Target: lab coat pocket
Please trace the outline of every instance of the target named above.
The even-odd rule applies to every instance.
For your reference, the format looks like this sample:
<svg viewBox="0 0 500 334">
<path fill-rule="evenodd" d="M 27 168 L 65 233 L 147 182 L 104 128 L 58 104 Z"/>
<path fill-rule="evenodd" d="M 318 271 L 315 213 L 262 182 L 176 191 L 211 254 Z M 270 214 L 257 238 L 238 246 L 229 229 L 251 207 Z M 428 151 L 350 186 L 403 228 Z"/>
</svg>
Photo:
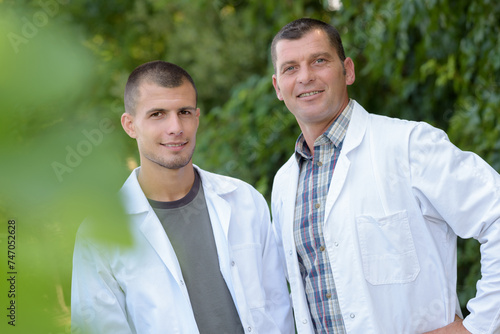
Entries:
<svg viewBox="0 0 500 334">
<path fill-rule="evenodd" d="M 420 270 L 419 264 L 408 219 L 408 215 L 406 211 L 402 211 L 392 215 L 380 218 L 376 218 L 366 215 L 356 217 L 356 222 L 365 278 L 370 283 L 374 285 L 404 283 L 408 283 L 415 280 Z"/>
<path fill-rule="evenodd" d="M 262 282 L 262 250 L 260 244 L 242 244 L 240 245 L 236 245 L 232 247 L 232 253 L 245 294 L 249 308 L 257 308 L 265 306 L 265 301 Z"/>
</svg>

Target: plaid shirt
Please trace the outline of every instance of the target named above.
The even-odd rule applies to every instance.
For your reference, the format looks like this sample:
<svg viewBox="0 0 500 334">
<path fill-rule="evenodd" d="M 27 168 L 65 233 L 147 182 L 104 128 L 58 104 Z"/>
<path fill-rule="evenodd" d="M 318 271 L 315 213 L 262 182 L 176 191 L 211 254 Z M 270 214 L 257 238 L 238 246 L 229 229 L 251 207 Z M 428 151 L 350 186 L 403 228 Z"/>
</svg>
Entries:
<svg viewBox="0 0 500 334">
<path fill-rule="evenodd" d="M 342 334 L 346 332 L 337 296 L 335 283 L 332 273 L 323 235 L 323 224 L 325 220 L 325 205 L 330 184 L 334 170 L 350 120 L 354 102 L 350 101 L 348 105 L 337 118 L 327 131 L 317 138 L 314 144 L 314 156 L 312 156 L 302 134 L 298 137 L 295 150 L 300 169 L 294 220 L 294 235 L 301 274 L 313 323 L 317 333 L 337 333 Z"/>
</svg>

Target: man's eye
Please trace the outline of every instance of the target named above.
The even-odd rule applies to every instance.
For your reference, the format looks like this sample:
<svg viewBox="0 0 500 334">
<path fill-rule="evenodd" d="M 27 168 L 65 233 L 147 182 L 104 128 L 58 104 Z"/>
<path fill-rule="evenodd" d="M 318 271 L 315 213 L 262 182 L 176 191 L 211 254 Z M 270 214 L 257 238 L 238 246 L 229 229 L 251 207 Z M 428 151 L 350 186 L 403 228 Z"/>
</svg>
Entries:
<svg viewBox="0 0 500 334">
<path fill-rule="evenodd" d="M 295 66 L 290 66 L 283 68 L 283 69 L 281 73 L 283 73 L 283 74 L 294 70 L 295 68 Z"/>
<path fill-rule="evenodd" d="M 319 58 L 321 59 L 317 59 L 316 61 L 317 63 L 321 63 L 325 62 L 325 59 Z"/>
<path fill-rule="evenodd" d="M 190 115 L 191 113 L 191 111 L 189 110 L 181 110 L 180 113 L 182 115 Z"/>
<path fill-rule="evenodd" d="M 161 114 L 161 112 L 155 112 L 151 114 L 151 117 L 159 117 Z"/>
</svg>

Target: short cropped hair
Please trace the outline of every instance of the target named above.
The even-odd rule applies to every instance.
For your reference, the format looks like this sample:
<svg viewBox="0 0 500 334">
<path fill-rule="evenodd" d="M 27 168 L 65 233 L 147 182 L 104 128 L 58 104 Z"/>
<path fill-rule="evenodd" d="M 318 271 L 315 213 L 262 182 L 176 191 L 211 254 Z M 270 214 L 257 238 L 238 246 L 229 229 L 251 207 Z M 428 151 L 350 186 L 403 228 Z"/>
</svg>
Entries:
<svg viewBox="0 0 500 334">
<path fill-rule="evenodd" d="M 276 64 L 277 60 L 276 49 L 277 43 L 281 40 L 296 40 L 302 38 L 307 33 L 313 30 L 318 29 L 323 30 L 328 36 L 331 46 L 335 48 L 338 56 L 343 63 L 346 58 L 340 35 L 337 29 L 331 25 L 316 19 L 306 18 L 302 18 L 291 22 L 284 26 L 275 36 L 272 42 L 271 49 L 271 53 L 273 66 L 276 72 Z"/>
<path fill-rule="evenodd" d="M 196 86 L 192 78 L 189 73 L 179 66 L 168 62 L 158 60 L 145 63 L 135 68 L 129 76 L 125 87 L 124 98 L 125 111 L 130 114 L 135 114 L 135 110 L 138 96 L 139 96 L 139 86 L 144 82 L 153 83 L 166 88 L 175 88 L 181 86 L 186 79 L 191 83 L 195 91 L 197 103 L 198 96 Z"/>
</svg>

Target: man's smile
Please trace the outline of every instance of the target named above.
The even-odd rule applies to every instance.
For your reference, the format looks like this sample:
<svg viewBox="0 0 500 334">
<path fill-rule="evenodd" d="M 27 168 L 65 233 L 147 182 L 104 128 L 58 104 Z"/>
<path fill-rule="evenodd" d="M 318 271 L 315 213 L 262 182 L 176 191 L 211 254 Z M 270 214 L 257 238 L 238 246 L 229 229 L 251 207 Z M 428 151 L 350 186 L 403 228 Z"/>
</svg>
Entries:
<svg viewBox="0 0 500 334">
<path fill-rule="evenodd" d="M 161 145 L 168 148 L 175 149 L 180 149 L 187 145 L 188 141 L 183 141 L 185 142 L 178 142 L 160 143 L 160 145 Z"/>
<path fill-rule="evenodd" d="M 299 98 L 307 97 L 322 93 L 323 92 L 325 91 L 322 90 L 317 90 L 313 91 L 304 93 L 298 95 Z"/>
</svg>

